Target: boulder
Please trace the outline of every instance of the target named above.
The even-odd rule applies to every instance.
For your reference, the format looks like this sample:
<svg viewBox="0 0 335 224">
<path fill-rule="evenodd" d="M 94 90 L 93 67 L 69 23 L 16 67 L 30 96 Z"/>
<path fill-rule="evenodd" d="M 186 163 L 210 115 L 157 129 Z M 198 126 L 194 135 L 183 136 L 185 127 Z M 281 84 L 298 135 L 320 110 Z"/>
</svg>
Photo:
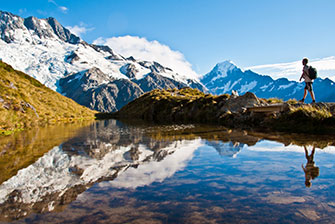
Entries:
<svg viewBox="0 0 335 224">
<path fill-rule="evenodd" d="M 232 112 L 242 112 L 244 109 L 245 108 L 259 105 L 260 104 L 260 100 L 258 99 L 256 95 L 250 92 L 248 92 L 241 96 L 233 97 L 229 98 L 225 104 L 220 108 L 220 111 L 228 111 L 228 110 Z"/>
</svg>

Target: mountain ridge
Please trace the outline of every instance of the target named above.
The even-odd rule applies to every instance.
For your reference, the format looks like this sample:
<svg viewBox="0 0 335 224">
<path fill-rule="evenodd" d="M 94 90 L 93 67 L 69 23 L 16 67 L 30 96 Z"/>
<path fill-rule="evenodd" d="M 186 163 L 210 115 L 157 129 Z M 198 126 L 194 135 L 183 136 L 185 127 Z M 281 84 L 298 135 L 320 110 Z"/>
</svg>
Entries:
<svg viewBox="0 0 335 224">
<path fill-rule="evenodd" d="M 170 68 L 162 65 L 159 62 L 138 60 L 132 57 L 126 58 L 115 52 L 110 47 L 101 45 L 89 44 L 73 34 L 59 23 L 56 19 L 50 17 L 46 19 L 39 19 L 35 17 L 29 17 L 25 19 L 10 13 L 0 11 L 0 58 L 18 70 L 23 71 L 40 81 L 47 86 L 55 90 L 92 109 L 97 109 L 103 112 L 111 112 L 116 110 L 133 99 L 133 96 L 139 96 L 138 91 L 138 87 L 143 92 L 149 91 L 155 88 L 175 88 L 189 86 L 197 88 L 203 91 L 207 91 L 205 87 L 200 83 L 198 79 L 187 74 L 179 74 L 175 72 Z M 73 77 L 94 67 L 99 69 L 103 74 L 106 79 L 98 85 L 85 85 L 88 83 L 93 84 L 95 80 L 86 80 L 86 83 L 80 83 L 81 88 L 70 88 L 62 79 L 68 79 L 69 75 Z M 116 86 L 128 86 L 128 88 L 116 89 L 113 94 L 108 94 L 108 82 L 124 83 Z M 87 98 L 88 102 L 82 102 L 82 95 L 86 95 L 88 89 L 92 94 Z"/>
<path fill-rule="evenodd" d="M 236 66 L 232 61 L 225 61 L 218 64 L 208 73 L 201 78 L 201 82 L 207 87 L 212 94 L 218 95 L 228 93 L 235 91 L 240 95 L 242 95 L 250 91 L 262 98 L 280 98 L 284 100 L 295 99 L 301 99 L 303 95 L 305 85 L 304 82 L 291 81 L 284 77 L 283 78 L 275 79 L 269 76 L 256 73 L 250 70 L 246 70 L 244 71 Z M 325 91 L 326 88 L 330 90 L 335 87 L 335 83 L 328 78 L 322 79 L 318 78 L 314 80 L 313 86 L 317 101 L 329 102 L 333 102 L 335 97 L 335 91 Z M 221 70 L 217 68 L 223 63 L 225 69 Z M 310 98 L 309 94 L 307 98 Z"/>
</svg>

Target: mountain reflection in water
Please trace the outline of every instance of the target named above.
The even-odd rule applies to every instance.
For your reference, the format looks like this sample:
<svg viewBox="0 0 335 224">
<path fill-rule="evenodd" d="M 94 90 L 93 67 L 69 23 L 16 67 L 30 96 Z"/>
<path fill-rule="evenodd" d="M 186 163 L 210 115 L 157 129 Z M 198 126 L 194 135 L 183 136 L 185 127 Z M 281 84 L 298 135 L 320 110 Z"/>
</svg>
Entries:
<svg viewBox="0 0 335 224">
<path fill-rule="evenodd" d="M 0 221 L 35 223 L 50 223 L 69 222 L 98 223 L 102 222 L 117 223 L 141 221 L 157 223 L 232 222 L 266 223 L 271 222 L 301 222 L 310 221 L 327 222 L 332 220 L 332 214 L 335 210 L 334 183 L 335 177 L 334 160 L 335 156 L 334 142 L 325 138 L 319 141 L 309 142 L 310 137 L 300 136 L 291 139 L 287 136 L 269 135 L 228 130 L 221 127 L 211 127 L 188 125 L 154 126 L 126 124 L 113 120 L 97 122 L 78 131 L 66 141 L 56 146 L 35 161 L 18 171 L 16 175 L 9 178 L 0 185 Z M 305 147 L 303 143 L 315 145 Z M 319 165 L 315 165 L 315 157 Z"/>
</svg>

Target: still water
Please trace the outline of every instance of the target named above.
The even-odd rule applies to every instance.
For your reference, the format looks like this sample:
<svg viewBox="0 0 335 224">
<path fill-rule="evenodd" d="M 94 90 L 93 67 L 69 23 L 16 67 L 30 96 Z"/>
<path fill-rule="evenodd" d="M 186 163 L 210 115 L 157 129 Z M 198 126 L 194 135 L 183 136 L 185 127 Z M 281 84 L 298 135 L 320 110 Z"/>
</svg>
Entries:
<svg viewBox="0 0 335 224">
<path fill-rule="evenodd" d="M 69 125 L 65 127 L 54 127 L 35 130 L 0 139 L 0 223 L 335 223 L 335 143 L 332 136 L 313 136 L 266 134 L 230 130 L 220 127 L 193 125 L 179 125 L 153 126 L 141 124 L 128 124 L 113 120 L 106 120 L 84 125 Z"/>
</svg>

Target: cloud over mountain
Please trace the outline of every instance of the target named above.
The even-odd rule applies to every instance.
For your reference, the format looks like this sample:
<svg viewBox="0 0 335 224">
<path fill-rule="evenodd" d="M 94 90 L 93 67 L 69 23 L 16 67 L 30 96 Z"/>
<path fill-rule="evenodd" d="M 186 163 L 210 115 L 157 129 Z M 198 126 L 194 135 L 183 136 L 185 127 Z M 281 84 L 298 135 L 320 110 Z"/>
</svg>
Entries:
<svg viewBox="0 0 335 224">
<path fill-rule="evenodd" d="M 254 66 L 246 68 L 251 70 L 260 74 L 269 75 L 275 79 L 286 77 L 290 80 L 299 80 L 302 70 L 301 60 L 297 61 L 286 63 L 271 64 Z M 325 58 L 319 59 L 310 59 L 309 64 L 316 68 L 318 71 L 318 76 L 322 78 L 326 78 L 327 77 L 335 81 L 335 56 Z"/>
<path fill-rule="evenodd" d="M 90 31 L 94 30 L 94 28 L 90 27 L 92 28 L 85 27 L 87 26 L 83 23 L 78 24 L 80 25 L 71 26 L 67 26 L 65 27 L 71 31 L 71 33 L 72 33 L 80 37 L 81 37 L 83 33 L 84 34 Z"/>
<path fill-rule="evenodd" d="M 127 35 L 127 36 L 114 37 L 110 38 L 104 38 L 100 37 L 92 43 L 102 45 L 107 45 L 113 49 L 117 52 L 127 57 L 132 56 L 136 58 L 141 58 L 142 60 L 155 61 L 159 62 L 164 66 L 169 66 L 178 73 L 182 74 L 186 74 L 191 77 L 199 77 L 199 75 L 192 69 L 192 65 L 187 61 L 182 53 L 178 51 L 172 50 L 169 46 L 162 44 L 155 40 L 154 41 L 150 41 L 145 38 L 136 36 L 131 36 Z"/>
</svg>

